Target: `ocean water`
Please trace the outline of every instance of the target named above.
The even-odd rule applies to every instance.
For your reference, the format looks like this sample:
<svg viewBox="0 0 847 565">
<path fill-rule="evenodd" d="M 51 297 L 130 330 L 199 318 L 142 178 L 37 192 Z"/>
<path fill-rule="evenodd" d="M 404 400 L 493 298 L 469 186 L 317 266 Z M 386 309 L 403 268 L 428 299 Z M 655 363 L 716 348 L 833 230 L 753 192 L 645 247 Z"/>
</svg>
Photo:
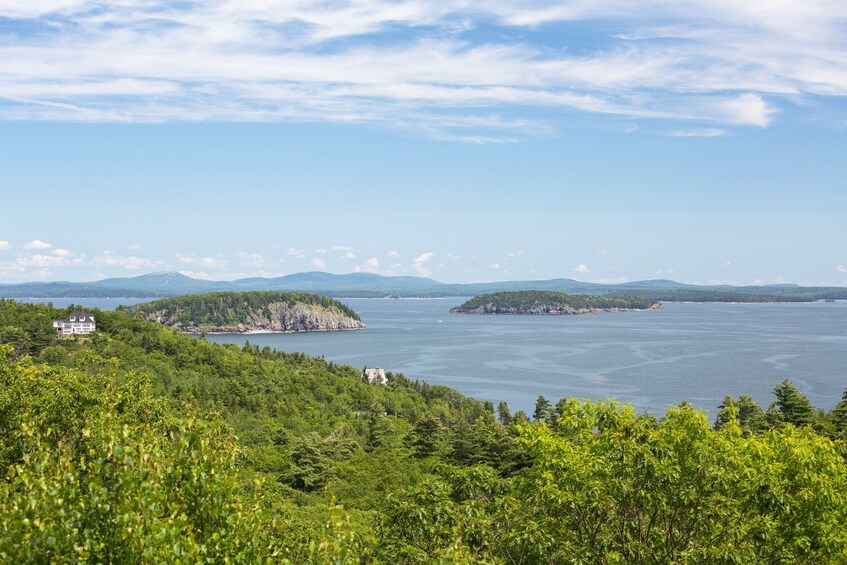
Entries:
<svg viewBox="0 0 847 565">
<path fill-rule="evenodd" d="M 369 325 L 366 331 L 291 334 L 209 335 L 208 341 L 255 344 L 285 351 L 298 351 L 355 366 L 380 367 L 434 384 L 448 385 L 470 396 L 495 402 L 506 400 L 513 411 L 521 409 L 531 413 L 539 394 L 553 402 L 562 397 L 613 398 L 633 404 L 638 410 L 662 414 L 668 406 L 686 401 L 713 414 L 725 395 L 750 394 L 766 408 L 775 384 L 788 377 L 820 408 L 832 409 L 847 386 L 847 303 L 773 304 L 668 304 L 660 311 L 612 313 L 582 316 L 493 316 L 450 314 L 448 309 L 462 302 L 461 298 L 437 300 L 344 299 Z"/>
</svg>

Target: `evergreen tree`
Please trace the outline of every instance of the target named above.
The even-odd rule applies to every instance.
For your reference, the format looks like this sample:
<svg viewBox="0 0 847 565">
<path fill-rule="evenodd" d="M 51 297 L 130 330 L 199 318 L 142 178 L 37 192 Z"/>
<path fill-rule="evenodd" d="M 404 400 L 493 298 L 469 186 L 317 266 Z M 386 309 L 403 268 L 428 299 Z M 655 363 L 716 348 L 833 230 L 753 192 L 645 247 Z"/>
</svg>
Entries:
<svg viewBox="0 0 847 565">
<path fill-rule="evenodd" d="M 770 405 L 768 412 L 768 418 L 773 426 L 778 426 L 784 424 L 789 424 L 799 427 L 812 425 L 814 417 L 814 409 L 808 398 L 799 391 L 791 381 L 785 379 L 774 387 L 775 402 Z"/>
<path fill-rule="evenodd" d="M 498 419 L 502 425 L 507 425 L 510 423 L 512 418 L 508 405 L 505 401 L 499 401 L 497 408 Z"/>
<path fill-rule="evenodd" d="M 440 454 L 444 449 L 444 436 L 445 432 L 444 427 L 440 420 L 431 413 L 426 413 L 416 422 L 410 437 L 410 446 L 415 452 L 418 457 L 426 457 Z"/>
<path fill-rule="evenodd" d="M 533 415 L 533 420 L 537 422 L 546 421 L 552 413 L 552 406 L 550 402 L 543 396 L 539 396 L 536 402 L 535 409 Z"/>
<path fill-rule="evenodd" d="M 829 418 L 833 428 L 833 435 L 838 438 L 847 439 L 847 388 L 842 395 L 842 399 L 829 414 Z"/>
<path fill-rule="evenodd" d="M 745 435 L 749 435 L 762 432 L 766 430 L 768 426 L 764 412 L 760 405 L 749 395 L 740 395 L 737 400 L 727 394 L 723 402 L 719 407 L 719 412 L 715 424 L 715 429 L 720 430 L 730 423 L 728 415 L 734 412 L 734 418 Z"/>
</svg>

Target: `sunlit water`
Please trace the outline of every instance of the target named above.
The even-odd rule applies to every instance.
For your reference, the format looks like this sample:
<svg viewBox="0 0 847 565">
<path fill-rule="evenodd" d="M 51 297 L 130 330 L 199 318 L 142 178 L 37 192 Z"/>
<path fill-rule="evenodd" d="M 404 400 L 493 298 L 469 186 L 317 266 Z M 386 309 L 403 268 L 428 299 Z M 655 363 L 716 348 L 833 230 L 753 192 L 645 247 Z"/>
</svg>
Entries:
<svg viewBox="0 0 847 565">
<path fill-rule="evenodd" d="M 670 304 L 655 312 L 610 313 L 585 316 L 490 316 L 450 314 L 449 309 L 463 299 L 415 300 L 346 299 L 346 303 L 359 312 L 368 327 L 367 331 L 293 334 L 215 335 L 207 339 L 217 342 L 251 343 L 284 351 L 297 351 L 356 366 L 378 366 L 435 384 L 449 385 L 468 395 L 497 402 L 505 399 L 513 410 L 531 411 L 539 394 L 553 401 L 561 397 L 616 398 L 644 410 L 662 413 L 668 405 L 686 400 L 712 413 L 726 395 L 750 394 L 765 406 L 772 401 L 771 389 L 781 380 L 789 377 L 819 408 L 832 409 L 847 386 L 847 303 L 779 304 Z"/>
</svg>

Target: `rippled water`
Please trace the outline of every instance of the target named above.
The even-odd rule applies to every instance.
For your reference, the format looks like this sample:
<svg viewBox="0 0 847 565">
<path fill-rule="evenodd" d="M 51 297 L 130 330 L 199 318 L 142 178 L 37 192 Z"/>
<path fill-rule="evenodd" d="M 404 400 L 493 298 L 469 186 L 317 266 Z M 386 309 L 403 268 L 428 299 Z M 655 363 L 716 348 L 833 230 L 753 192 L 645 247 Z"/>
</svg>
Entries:
<svg viewBox="0 0 847 565">
<path fill-rule="evenodd" d="M 380 366 L 412 378 L 453 387 L 468 395 L 496 402 L 506 400 L 512 409 L 531 412 L 539 394 L 553 401 L 564 396 L 596 398 L 614 397 L 645 410 L 662 413 L 668 405 L 686 400 L 713 413 L 726 394 L 750 394 L 766 407 L 775 383 L 789 377 L 820 408 L 831 409 L 847 386 L 847 303 L 779 304 L 670 304 L 655 312 L 610 313 L 586 316 L 488 316 L 449 314 L 449 309 L 463 299 L 415 300 L 346 299 L 369 326 L 367 331 L 299 334 L 209 335 L 209 341 L 264 344 L 283 351 L 299 351 L 356 366 Z"/>
</svg>

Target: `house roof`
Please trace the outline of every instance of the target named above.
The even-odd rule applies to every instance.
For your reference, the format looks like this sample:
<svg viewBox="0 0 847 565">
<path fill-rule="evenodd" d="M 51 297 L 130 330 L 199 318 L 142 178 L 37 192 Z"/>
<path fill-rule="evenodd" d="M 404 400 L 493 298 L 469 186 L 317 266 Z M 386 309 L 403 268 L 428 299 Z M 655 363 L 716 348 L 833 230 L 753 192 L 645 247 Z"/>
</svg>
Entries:
<svg viewBox="0 0 847 565">
<path fill-rule="evenodd" d="M 89 313 L 82 311 L 77 310 L 72 312 L 66 317 L 59 321 L 71 323 L 71 318 L 74 318 L 76 322 L 86 322 L 95 323 L 94 316 Z"/>
</svg>

